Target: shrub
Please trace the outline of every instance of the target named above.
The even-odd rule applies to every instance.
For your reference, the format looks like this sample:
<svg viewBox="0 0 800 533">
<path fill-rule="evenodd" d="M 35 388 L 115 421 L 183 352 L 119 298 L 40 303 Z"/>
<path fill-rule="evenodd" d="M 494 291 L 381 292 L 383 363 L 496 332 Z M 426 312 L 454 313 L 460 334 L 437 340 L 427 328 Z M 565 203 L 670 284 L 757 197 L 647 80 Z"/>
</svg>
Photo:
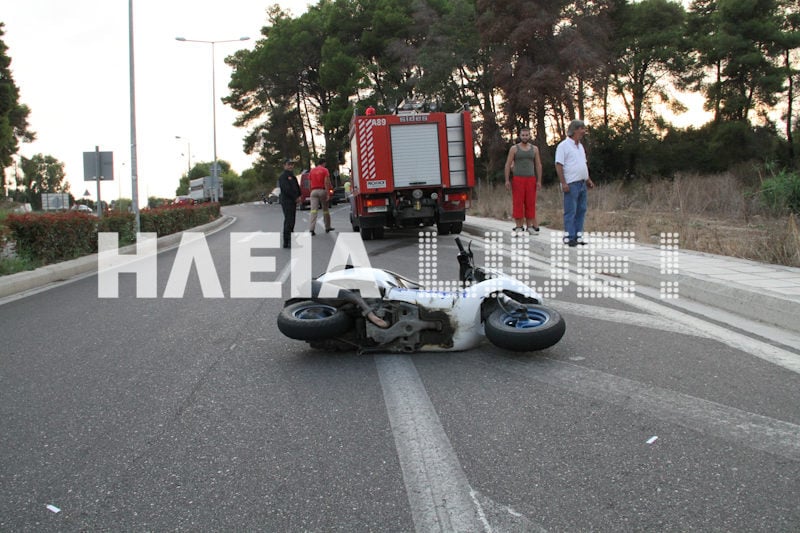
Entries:
<svg viewBox="0 0 800 533">
<path fill-rule="evenodd" d="M 63 212 L 59 213 L 46 213 L 12 214 L 7 217 L 6 222 L 16 243 L 17 253 L 24 258 L 41 261 L 46 264 L 74 258 L 94 252 L 97 248 L 97 219 L 91 215 L 75 212 Z"/>
<path fill-rule="evenodd" d="M 140 215 L 141 232 L 155 232 L 159 237 L 192 228 L 212 221 L 220 216 L 220 205 L 216 203 L 206 203 L 202 204 L 165 206 L 158 208 L 141 210 Z"/>
<path fill-rule="evenodd" d="M 135 229 L 135 216 L 131 213 L 110 212 L 98 221 L 98 232 L 110 232 L 118 234 L 118 238 L 119 246 L 124 246 L 136 242 Z"/>
<path fill-rule="evenodd" d="M 783 213 L 788 212 L 796 214 L 800 214 L 800 174 L 783 170 L 772 177 L 764 180 L 761 186 L 761 198 L 767 207 L 777 213 Z"/>
<path fill-rule="evenodd" d="M 86 214 L 70 211 L 71 212 L 47 213 L 9 214 L 5 222 L 11 234 L 10 239 L 16 242 L 16 252 L 20 257 L 33 262 L 47 264 L 71 259 L 97 252 L 98 232 L 113 232 L 119 234 L 119 245 L 123 245 L 135 242 L 134 215 L 127 213 L 108 213 L 102 219 Z M 220 205 L 215 203 L 190 206 L 176 206 L 142 210 L 140 216 L 141 232 L 155 232 L 159 237 L 192 228 L 212 221 L 220 216 Z"/>
</svg>

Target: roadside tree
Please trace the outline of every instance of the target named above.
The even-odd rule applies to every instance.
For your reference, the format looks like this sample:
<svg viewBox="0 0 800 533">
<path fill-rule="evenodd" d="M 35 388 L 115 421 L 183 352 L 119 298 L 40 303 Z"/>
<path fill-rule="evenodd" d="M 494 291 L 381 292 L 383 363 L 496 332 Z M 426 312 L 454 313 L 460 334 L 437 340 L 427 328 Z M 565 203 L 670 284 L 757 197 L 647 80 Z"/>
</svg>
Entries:
<svg viewBox="0 0 800 533">
<path fill-rule="evenodd" d="M 48 193 L 69 192 L 70 186 L 65 180 L 64 164 L 50 155 L 37 154 L 29 158 L 21 157 L 21 165 L 22 175 L 17 182 L 17 189 L 23 189 L 24 201 L 30 203 L 34 209 L 42 209 L 41 193 Z"/>
<path fill-rule="evenodd" d="M 19 142 L 32 142 L 35 138 L 35 133 L 29 130 L 28 117 L 30 111 L 27 106 L 19 102 L 19 90 L 15 83 L 10 69 L 11 59 L 8 53 L 8 49 L 3 40 L 4 32 L 4 24 L 0 21 L 0 171 L 12 165 L 12 156 L 18 152 Z"/>
</svg>

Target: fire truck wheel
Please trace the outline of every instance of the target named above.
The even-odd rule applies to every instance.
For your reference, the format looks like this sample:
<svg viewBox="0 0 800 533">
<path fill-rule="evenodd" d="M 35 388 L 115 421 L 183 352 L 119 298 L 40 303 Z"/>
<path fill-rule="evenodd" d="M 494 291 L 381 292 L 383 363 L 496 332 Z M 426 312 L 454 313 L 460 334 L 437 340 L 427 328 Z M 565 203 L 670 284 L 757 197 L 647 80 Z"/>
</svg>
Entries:
<svg viewBox="0 0 800 533">
<path fill-rule="evenodd" d="M 372 230 L 375 228 L 371 228 L 361 227 L 360 230 L 362 240 L 366 241 L 368 240 L 372 240 L 374 235 Z"/>
<path fill-rule="evenodd" d="M 358 232 L 360 229 L 355 220 L 351 211 L 350 216 L 350 221 L 352 229 L 354 232 Z"/>
<path fill-rule="evenodd" d="M 449 235 L 451 226 L 450 224 L 441 223 L 437 223 L 437 231 L 438 235 Z"/>
<path fill-rule="evenodd" d="M 455 222 L 451 224 L 450 229 L 451 234 L 460 234 L 462 231 L 463 227 L 463 223 L 461 222 Z"/>
</svg>

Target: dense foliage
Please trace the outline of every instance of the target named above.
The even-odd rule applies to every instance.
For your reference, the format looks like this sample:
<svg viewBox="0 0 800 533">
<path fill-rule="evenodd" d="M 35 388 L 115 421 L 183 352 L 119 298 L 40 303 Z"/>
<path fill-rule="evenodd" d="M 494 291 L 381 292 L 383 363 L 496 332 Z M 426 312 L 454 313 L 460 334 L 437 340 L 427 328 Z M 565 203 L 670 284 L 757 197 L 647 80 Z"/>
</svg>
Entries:
<svg viewBox="0 0 800 533">
<path fill-rule="evenodd" d="M 7 53 L 8 49 L 2 38 L 4 34 L 4 24 L 0 21 L 0 171 L 12 165 L 12 156 L 18 152 L 19 142 L 30 142 L 35 138 L 35 134 L 28 129 L 29 125 L 27 121 L 30 111 L 28 107 L 19 102 L 19 90 L 14 81 L 11 71 L 11 58 Z"/>
<path fill-rule="evenodd" d="M 456 110 L 466 106 L 473 110 L 479 153 L 479 176 L 494 180 L 499 174 L 510 141 L 521 126 L 531 126 L 547 164 L 570 119 L 579 118 L 589 121 L 592 173 L 600 180 L 671 174 L 686 168 L 701 172 L 719 170 L 747 159 L 796 163 L 794 86 L 798 78 L 797 52 L 800 47 L 800 8 L 792 0 L 694 0 L 688 6 L 667 0 L 589 0 L 510 0 L 500 3 L 484 0 L 321 0 L 297 18 L 274 6 L 268 12 L 268 21 L 254 50 L 241 50 L 226 60 L 234 69 L 227 102 L 239 112 L 238 124 L 250 127 L 245 143 L 247 150 L 262 155 L 256 171 L 269 167 L 278 168 L 281 157 L 299 156 L 305 163 L 320 154 L 333 161 L 348 148 L 348 126 L 351 116 L 372 104 L 382 113 L 392 113 L 403 100 L 425 100 L 427 109 Z M 681 111 L 678 89 L 700 92 L 714 117 L 708 124 L 680 130 L 664 118 L 666 110 Z M 779 132 L 777 109 L 787 112 L 782 118 L 785 129 Z M 554 175 L 553 165 L 545 165 L 547 175 Z"/>
</svg>

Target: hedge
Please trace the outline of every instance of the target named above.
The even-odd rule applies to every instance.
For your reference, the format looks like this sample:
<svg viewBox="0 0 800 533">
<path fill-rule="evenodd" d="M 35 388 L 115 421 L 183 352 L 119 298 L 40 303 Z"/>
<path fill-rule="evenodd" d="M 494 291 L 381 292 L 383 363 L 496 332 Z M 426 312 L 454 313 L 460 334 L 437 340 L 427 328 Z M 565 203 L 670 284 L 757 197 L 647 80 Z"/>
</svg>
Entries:
<svg viewBox="0 0 800 533">
<path fill-rule="evenodd" d="M 98 232 L 118 232 L 120 246 L 135 242 L 135 219 L 133 214 L 109 212 L 100 219 L 92 215 L 69 211 L 71 212 L 11 214 L 6 218 L 6 224 L 11 232 L 11 239 L 15 241 L 17 254 L 28 259 L 41 261 L 46 264 L 67 260 L 97 252 Z M 187 206 L 172 206 L 141 210 L 140 215 L 141 232 L 155 232 L 159 237 L 188 229 L 213 221 L 220 216 L 220 207 L 218 203 Z"/>
</svg>

